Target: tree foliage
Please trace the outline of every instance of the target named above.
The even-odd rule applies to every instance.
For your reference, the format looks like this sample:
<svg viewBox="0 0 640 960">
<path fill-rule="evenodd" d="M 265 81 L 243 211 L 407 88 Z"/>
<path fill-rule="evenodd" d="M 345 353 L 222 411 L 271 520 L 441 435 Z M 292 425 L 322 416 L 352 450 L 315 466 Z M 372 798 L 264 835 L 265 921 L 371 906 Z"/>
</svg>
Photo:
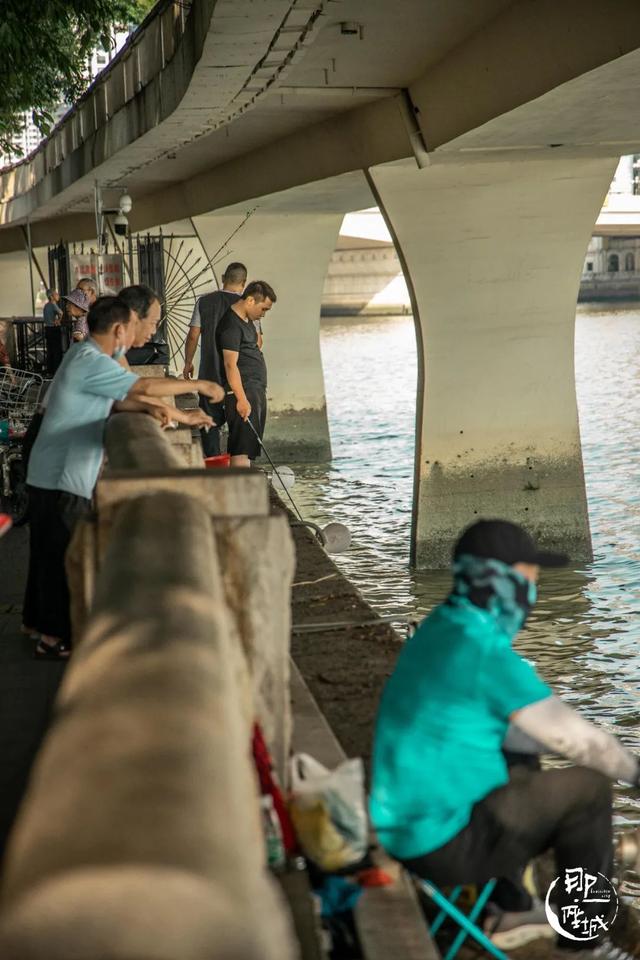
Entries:
<svg viewBox="0 0 640 960">
<path fill-rule="evenodd" d="M 87 63 L 93 51 L 99 47 L 109 50 L 115 28 L 141 21 L 155 0 L 35 0 L 0 0 L 0 152 L 11 152 L 14 139 L 22 129 L 25 111 L 31 111 L 34 121 L 45 136 L 53 123 L 53 111 L 60 102 L 72 102 L 87 88 Z"/>
</svg>

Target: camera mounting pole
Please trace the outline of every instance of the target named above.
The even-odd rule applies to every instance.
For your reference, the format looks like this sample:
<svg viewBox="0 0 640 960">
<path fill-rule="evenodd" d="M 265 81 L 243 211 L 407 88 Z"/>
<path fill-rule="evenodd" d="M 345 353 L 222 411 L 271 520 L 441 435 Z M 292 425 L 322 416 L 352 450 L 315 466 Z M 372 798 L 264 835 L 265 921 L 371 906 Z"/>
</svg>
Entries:
<svg viewBox="0 0 640 960">
<path fill-rule="evenodd" d="M 97 252 L 99 257 L 103 254 L 105 245 L 104 236 L 104 218 L 102 189 L 100 185 L 96 179 L 94 186 L 94 200 L 96 224 Z"/>
</svg>

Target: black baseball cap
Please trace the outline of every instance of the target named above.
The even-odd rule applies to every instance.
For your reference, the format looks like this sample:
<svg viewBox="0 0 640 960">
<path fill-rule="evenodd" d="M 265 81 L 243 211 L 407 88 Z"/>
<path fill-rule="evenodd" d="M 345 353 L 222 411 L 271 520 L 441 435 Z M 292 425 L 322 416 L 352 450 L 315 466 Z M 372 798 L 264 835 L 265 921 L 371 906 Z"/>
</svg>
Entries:
<svg viewBox="0 0 640 960">
<path fill-rule="evenodd" d="M 569 557 L 565 554 L 539 550 L 530 535 L 520 526 L 508 521 L 492 519 L 478 521 L 465 530 L 455 546 L 453 556 L 454 560 L 460 556 L 466 554 L 489 559 L 495 559 L 509 565 L 520 562 L 534 564 L 544 567 L 560 567 L 568 565 Z"/>
</svg>

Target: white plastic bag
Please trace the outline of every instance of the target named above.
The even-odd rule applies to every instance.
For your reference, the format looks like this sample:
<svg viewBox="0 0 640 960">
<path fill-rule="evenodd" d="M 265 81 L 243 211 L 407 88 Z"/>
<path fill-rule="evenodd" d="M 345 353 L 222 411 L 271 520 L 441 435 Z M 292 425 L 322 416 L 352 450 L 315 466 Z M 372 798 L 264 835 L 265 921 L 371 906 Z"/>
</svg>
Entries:
<svg viewBox="0 0 640 960">
<path fill-rule="evenodd" d="M 307 754 L 301 753 L 293 756 L 291 763 L 291 788 L 290 813 L 304 853 L 322 869 L 328 872 L 339 870 L 356 863 L 365 856 L 368 846 L 368 825 L 365 802 L 364 770 L 361 758 L 347 760 L 331 771 Z"/>
</svg>

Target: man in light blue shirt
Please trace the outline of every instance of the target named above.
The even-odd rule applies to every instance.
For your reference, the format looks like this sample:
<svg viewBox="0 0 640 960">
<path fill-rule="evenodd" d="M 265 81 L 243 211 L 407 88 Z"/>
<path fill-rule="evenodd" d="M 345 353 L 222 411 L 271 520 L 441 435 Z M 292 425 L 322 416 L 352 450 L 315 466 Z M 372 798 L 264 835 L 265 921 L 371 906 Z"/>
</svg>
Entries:
<svg viewBox="0 0 640 960">
<path fill-rule="evenodd" d="M 30 458 L 27 478 L 29 486 L 50 490 L 59 490 L 90 501 L 102 462 L 104 425 L 114 401 L 124 401 L 139 377 L 125 369 L 104 353 L 96 340 L 91 338 L 74 346 L 68 351 L 50 388 L 47 401 L 47 410 Z"/>
<path fill-rule="evenodd" d="M 162 421 L 177 420 L 196 426 L 210 425 L 212 420 L 200 410 L 182 411 L 166 406 L 156 398 L 199 390 L 218 402 L 224 395 L 222 387 L 211 382 L 153 378 L 141 379 L 118 363 L 135 338 L 136 328 L 127 305 L 115 296 L 99 298 L 88 313 L 89 339 L 72 347 L 67 353 L 49 390 L 45 414 L 30 456 L 27 476 L 30 498 L 30 562 L 23 612 L 23 627 L 37 639 L 36 657 L 57 659 L 69 657 L 71 630 L 69 612 L 69 595 L 64 566 L 64 557 L 77 519 L 88 511 L 102 462 L 104 425 L 115 402 L 123 410 L 150 413 Z"/>
</svg>

